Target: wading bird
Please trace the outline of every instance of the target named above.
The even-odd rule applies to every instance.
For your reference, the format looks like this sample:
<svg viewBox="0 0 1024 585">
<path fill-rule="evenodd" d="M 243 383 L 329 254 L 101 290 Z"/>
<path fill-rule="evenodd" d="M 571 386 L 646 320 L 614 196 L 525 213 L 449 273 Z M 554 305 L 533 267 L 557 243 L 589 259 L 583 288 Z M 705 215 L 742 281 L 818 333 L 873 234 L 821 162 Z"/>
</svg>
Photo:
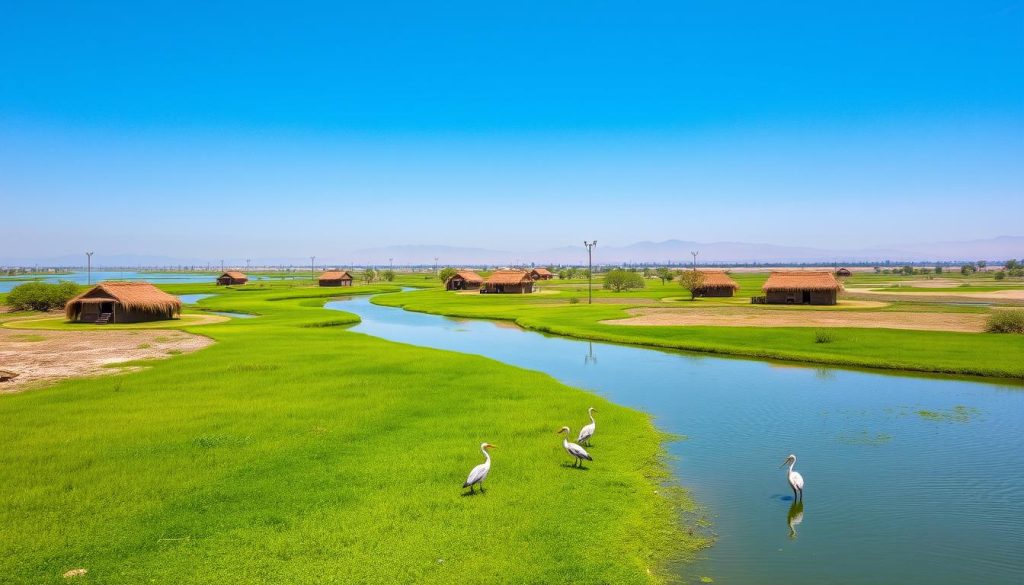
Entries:
<svg viewBox="0 0 1024 585">
<path fill-rule="evenodd" d="M 486 478 L 489 472 L 491 465 L 491 459 L 488 450 L 495 446 L 485 442 L 481 444 L 480 448 L 485 458 L 485 462 L 474 467 L 462 487 L 470 487 L 473 494 L 475 484 L 480 484 L 482 493 L 484 491 L 483 482 Z"/>
<path fill-rule="evenodd" d="M 798 496 L 801 501 L 803 497 L 804 480 L 800 473 L 793 470 L 797 458 L 794 454 L 790 454 L 779 468 L 785 467 L 788 463 L 789 467 L 788 476 L 788 481 L 794 494 L 794 501 Z"/>
<path fill-rule="evenodd" d="M 578 463 L 581 468 L 582 466 L 582 460 L 585 459 L 589 461 L 593 461 L 592 457 L 587 452 L 584 448 L 577 444 L 568 441 L 568 437 L 572 435 L 569 427 L 562 427 L 556 434 L 561 433 L 565 433 L 565 437 L 563 439 L 563 446 L 567 453 L 575 458 L 574 466 Z"/>
<path fill-rule="evenodd" d="M 588 414 L 592 422 L 582 428 L 578 436 L 577 443 L 583 444 L 584 443 L 588 446 L 590 446 L 590 441 L 596 429 L 596 422 L 592 414 L 597 411 L 592 407 L 588 408 Z"/>
</svg>

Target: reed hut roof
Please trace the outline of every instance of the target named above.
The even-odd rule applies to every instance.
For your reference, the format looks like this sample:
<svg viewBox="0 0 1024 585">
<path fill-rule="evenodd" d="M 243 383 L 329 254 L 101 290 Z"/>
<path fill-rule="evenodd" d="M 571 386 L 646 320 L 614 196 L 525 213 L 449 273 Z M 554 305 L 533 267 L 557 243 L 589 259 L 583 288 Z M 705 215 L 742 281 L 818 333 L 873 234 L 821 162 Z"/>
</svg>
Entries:
<svg viewBox="0 0 1024 585">
<path fill-rule="evenodd" d="M 484 282 L 483 277 L 473 271 L 469 270 L 459 270 L 453 277 L 457 276 L 469 283 L 479 284 Z"/>
<path fill-rule="evenodd" d="M 233 279 L 247 279 L 247 275 L 241 272 L 237 271 L 227 271 L 222 274 L 221 277 L 222 278 L 226 276 Z"/>
<path fill-rule="evenodd" d="M 831 272 L 827 271 L 782 271 L 778 272 L 772 272 L 762 288 L 764 292 L 775 291 L 796 291 L 800 290 L 823 291 L 840 291 L 843 287 Z"/>
<path fill-rule="evenodd" d="M 128 310 L 138 310 L 152 312 L 172 312 L 176 314 L 180 313 L 182 304 L 179 298 L 163 291 L 148 282 L 127 282 L 111 281 L 98 284 L 70 300 L 66 305 L 66 312 L 69 318 L 73 318 L 77 310 L 77 306 L 83 303 L 108 302 L 112 301 L 117 303 Z"/>
<path fill-rule="evenodd" d="M 353 280 L 352 276 L 346 271 L 326 271 L 319 276 L 318 280 Z"/>
<path fill-rule="evenodd" d="M 528 281 L 532 281 L 528 272 L 520 270 L 496 270 L 487 278 L 486 283 L 490 285 L 516 285 Z"/>
<path fill-rule="evenodd" d="M 720 270 L 701 270 L 700 272 L 703 276 L 703 282 L 701 287 L 706 288 L 723 288 L 738 289 L 739 285 L 724 271 Z"/>
<path fill-rule="evenodd" d="M 531 271 L 534 273 L 541 276 L 553 276 L 552 272 L 545 268 L 535 268 Z"/>
</svg>

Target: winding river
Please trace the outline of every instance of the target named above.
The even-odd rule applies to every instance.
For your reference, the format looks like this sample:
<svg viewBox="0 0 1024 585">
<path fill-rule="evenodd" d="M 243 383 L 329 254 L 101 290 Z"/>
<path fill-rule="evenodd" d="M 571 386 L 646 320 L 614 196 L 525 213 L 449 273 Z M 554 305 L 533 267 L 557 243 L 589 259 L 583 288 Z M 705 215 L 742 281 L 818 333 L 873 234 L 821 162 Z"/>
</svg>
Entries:
<svg viewBox="0 0 1024 585">
<path fill-rule="evenodd" d="M 674 474 L 711 515 L 716 541 L 704 559 L 678 569 L 690 583 L 709 575 L 715 583 L 804 584 L 839 583 L 1024 583 L 1024 387 L 978 382 L 892 375 L 724 358 L 576 340 L 525 331 L 507 323 L 447 318 L 374 305 L 365 296 L 327 303 L 326 307 L 358 314 L 363 321 L 352 330 L 394 341 L 485 356 L 513 365 L 545 372 L 567 384 L 593 391 L 617 403 L 651 413 L 660 429 L 687 437 L 669 445 Z M 806 505 L 795 506 L 780 463 L 792 452 L 806 481 Z M 587 404 L 581 403 L 574 429 L 584 421 Z M 600 453 L 601 424 L 599 418 L 594 453 Z"/>
</svg>

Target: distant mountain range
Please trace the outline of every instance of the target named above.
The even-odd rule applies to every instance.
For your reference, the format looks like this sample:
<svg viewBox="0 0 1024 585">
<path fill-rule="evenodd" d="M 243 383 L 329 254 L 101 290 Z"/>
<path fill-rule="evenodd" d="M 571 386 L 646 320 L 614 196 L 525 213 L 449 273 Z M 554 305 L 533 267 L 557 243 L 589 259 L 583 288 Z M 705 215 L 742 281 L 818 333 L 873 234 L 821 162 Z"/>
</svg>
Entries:
<svg viewBox="0 0 1024 585">
<path fill-rule="evenodd" d="M 632 263 L 643 264 L 688 263 L 692 261 L 691 251 L 699 251 L 698 262 L 703 264 L 726 263 L 803 263 L 884 262 L 970 261 L 985 260 L 992 262 L 1024 257 L 1024 236 L 1001 236 L 982 240 L 886 246 L 842 250 L 737 242 L 699 242 L 676 240 L 657 242 L 639 242 L 624 246 L 598 246 L 594 251 L 594 263 L 599 265 Z M 507 251 L 468 247 L 433 245 L 402 245 L 356 250 L 343 256 L 325 255 L 316 261 L 317 266 L 388 265 L 392 258 L 394 265 L 433 265 L 436 261 L 441 265 L 462 265 L 581 264 L 587 262 L 586 250 L 582 245 L 536 251 Z M 95 266 L 209 266 L 219 269 L 221 259 L 98 253 L 94 258 Z M 84 264 L 81 254 L 43 258 L 0 258 L 0 266 L 80 266 Z M 308 258 L 302 257 L 252 258 L 252 266 L 308 266 Z M 245 259 L 225 258 L 226 266 L 246 266 Z"/>
<path fill-rule="evenodd" d="M 1000 236 L 992 239 L 879 247 L 850 250 L 837 250 L 738 242 L 699 242 L 676 240 L 657 242 L 640 242 L 624 246 L 597 247 L 594 251 L 594 262 L 600 264 L 643 263 L 688 263 L 692 261 L 691 251 L 698 251 L 698 263 L 809 263 L 907 261 L 963 261 L 986 260 L 994 261 L 1024 257 L 1024 236 Z M 353 256 L 366 264 L 387 264 L 389 257 L 402 264 L 433 264 L 435 256 L 443 264 L 481 265 L 486 264 L 578 264 L 587 262 L 586 248 L 580 245 L 530 252 L 516 252 L 442 246 L 399 246 L 357 250 Z"/>
</svg>

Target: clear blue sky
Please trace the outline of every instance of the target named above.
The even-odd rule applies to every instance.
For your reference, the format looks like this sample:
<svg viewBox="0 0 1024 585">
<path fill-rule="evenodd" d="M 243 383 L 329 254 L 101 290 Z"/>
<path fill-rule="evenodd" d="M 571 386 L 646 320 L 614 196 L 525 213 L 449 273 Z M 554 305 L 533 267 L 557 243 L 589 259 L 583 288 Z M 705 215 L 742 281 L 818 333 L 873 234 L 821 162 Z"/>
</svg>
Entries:
<svg viewBox="0 0 1024 585">
<path fill-rule="evenodd" d="M 841 247 L 1024 234 L 1024 6 L 1018 2 L 687 2 L 351 3 L 151 3 L 7 2 L 0 15 L 0 256 L 43 257 L 94 248 L 106 252 L 206 257 L 324 256 L 389 244 L 439 244 L 536 250 L 596 238 L 610 244 L 677 238 Z"/>
</svg>

